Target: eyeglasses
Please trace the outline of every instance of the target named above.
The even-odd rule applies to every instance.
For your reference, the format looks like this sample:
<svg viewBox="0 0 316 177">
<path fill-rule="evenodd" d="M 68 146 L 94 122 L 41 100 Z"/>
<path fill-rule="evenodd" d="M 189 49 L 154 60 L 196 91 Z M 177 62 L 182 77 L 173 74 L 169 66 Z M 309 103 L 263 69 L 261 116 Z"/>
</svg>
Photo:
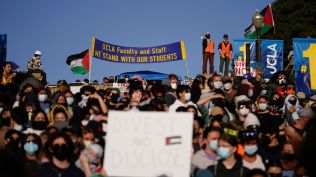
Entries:
<svg viewBox="0 0 316 177">
<path fill-rule="evenodd" d="M 30 142 L 34 143 L 36 141 L 32 140 L 26 140 L 27 143 L 31 143 Z"/>
</svg>

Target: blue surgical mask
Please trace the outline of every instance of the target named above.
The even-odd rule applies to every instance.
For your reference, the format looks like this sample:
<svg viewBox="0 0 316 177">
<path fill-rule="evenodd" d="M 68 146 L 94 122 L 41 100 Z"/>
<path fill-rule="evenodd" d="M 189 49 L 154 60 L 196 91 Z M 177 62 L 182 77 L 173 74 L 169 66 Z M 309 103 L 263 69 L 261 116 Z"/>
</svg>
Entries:
<svg viewBox="0 0 316 177">
<path fill-rule="evenodd" d="M 24 144 L 24 150 L 25 150 L 27 154 L 32 155 L 34 155 L 38 150 L 38 145 L 32 142 L 26 142 L 28 143 Z"/>
<path fill-rule="evenodd" d="M 218 146 L 218 140 L 211 140 L 210 143 L 210 149 L 214 151 L 217 150 Z"/>
<path fill-rule="evenodd" d="M 244 148 L 246 154 L 251 156 L 255 154 L 256 153 L 258 149 L 257 145 L 245 145 Z"/>
<path fill-rule="evenodd" d="M 219 147 L 217 151 L 218 154 L 221 159 L 228 159 L 230 155 L 229 148 L 227 147 Z"/>
<path fill-rule="evenodd" d="M 259 103 L 259 109 L 262 110 L 262 111 L 267 109 L 267 103 Z"/>
</svg>

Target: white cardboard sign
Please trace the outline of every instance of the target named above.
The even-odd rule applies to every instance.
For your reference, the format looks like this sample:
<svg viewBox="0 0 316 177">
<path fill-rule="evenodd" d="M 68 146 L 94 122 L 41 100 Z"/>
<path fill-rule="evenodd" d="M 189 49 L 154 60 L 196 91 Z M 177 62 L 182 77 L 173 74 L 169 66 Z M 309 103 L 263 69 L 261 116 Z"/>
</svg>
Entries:
<svg viewBox="0 0 316 177">
<path fill-rule="evenodd" d="M 104 167 L 109 176 L 140 177 L 157 177 L 161 176 L 172 177 L 190 177 L 190 165 L 192 145 L 193 117 L 192 113 L 147 112 L 123 112 L 113 111 L 109 112 L 104 164 Z"/>
</svg>

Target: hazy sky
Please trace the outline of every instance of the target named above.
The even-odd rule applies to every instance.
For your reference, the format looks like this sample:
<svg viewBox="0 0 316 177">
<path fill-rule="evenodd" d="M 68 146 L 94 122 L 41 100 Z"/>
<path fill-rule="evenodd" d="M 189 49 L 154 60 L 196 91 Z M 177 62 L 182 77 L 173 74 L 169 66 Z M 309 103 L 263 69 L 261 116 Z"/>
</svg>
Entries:
<svg viewBox="0 0 316 177">
<path fill-rule="evenodd" d="M 151 47 L 176 42 L 181 40 L 185 41 L 189 71 L 191 77 L 201 72 L 202 59 L 201 36 L 206 32 L 211 32 L 211 38 L 215 40 L 216 49 L 225 32 L 229 35 L 230 40 L 243 38 L 243 31 L 251 22 L 251 18 L 255 13 L 256 9 L 262 9 L 273 0 L 143 0 L 56 0 L 52 1 L 46 0 L 1 0 L 0 11 L 0 34 L 8 34 L 7 60 L 13 60 L 20 66 L 20 70 L 26 70 L 27 61 L 37 49 L 41 50 L 43 66 L 49 82 L 54 84 L 57 80 L 65 79 L 71 82 L 77 79 L 88 78 L 88 75 L 75 75 L 70 71 L 69 66 L 65 63 L 67 56 L 84 51 L 91 46 L 91 40 L 93 35 L 100 40 L 117 45 L 133 47 Z M 124 64 L 108 62 L 92 58 L 92 79 L 101 81 L 104 76 L 115 75 L 126 71 L 149 70 L 167 73 L 175 73 L 182 76 L 186 74 L 185 61 L 180 61 L 152 64 Z M 217 52 L 215 58 L 215 70 L 218 70 L 219 60 Z"/>
</svg>

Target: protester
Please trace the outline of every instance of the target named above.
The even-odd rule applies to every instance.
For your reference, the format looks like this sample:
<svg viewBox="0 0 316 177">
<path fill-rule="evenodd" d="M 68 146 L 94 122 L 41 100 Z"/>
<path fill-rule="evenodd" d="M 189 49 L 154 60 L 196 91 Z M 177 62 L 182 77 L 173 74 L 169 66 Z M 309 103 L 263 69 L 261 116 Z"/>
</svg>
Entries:
<svg viewBox="0 0 316 177">
<path fill-rule="evenodd" d="M 41 58 L 42 54 L 41 51 L 37 50 L 36 50 L 33 57 L 28 61 L 27 67 L 29 71 L 42 70 L 42 65 Z"/>
<path fill-rule="evenodd" d="M 200 150 L 201 151 L 196 152 L 192 159 L 191 172 L 193 174 L 194 174 L 198 171 L 197 170 L 205 169 L 209 166 L 214 165 L 216 165 L 218 157 L 217 153 L 218 141 L 219 138 L 221 134 L 221 129 L 213 127 L 209 127 L 204 130 L 203 138 L 204 140 L 204 149 Z"/>
<path fill-rule="evenodd" d="M 306 175 L 314 176 L 314 164 L 315 132 L 316 95 L 298 92 L 299 86 L 295 85 L 284 71 L 276 72 L 268 82 L 266 77 L 262 71 L 257 71 L 254 77 L 248 73 L 241 77 L 228 76 L 225 61 L 225 76 L 211 72 L 212 76 L 197 75 L 190 83 L 186 82 L 182 84 L 177 75 L 171 73 L 165 81 L 152 81 L 137 77 L 119 79 L 120 82 L 126 84 L 126 88 L 113 88 L 113 84 L 117 79 L 113 75 L 104 79 L 105 87 L 100 87 L 96 84 L 82 86 L 79 92 L 74 92 L 74 87 L 65 80 L 59 80 L 56 86 L 48 86 L 36 81 L 19 82 L 16 78 L 22 77 L 18 71 L 17 76 L 11 79 L 7 79 L 12 70 L 9 63 L 4 64 L 2 81 L 0 85 L 0 154 L 7 159 L 14 159 L 16 166 L 27 176 L 106 176 L 107 169 L 103 169 L 104 161 L 105 142 L 108 138 L 108 117 L 109 111 L 123 111 L 140 112 L 147 111 L 155 115 L 155 111 L 175 113 L 180 112 L 191 112 L 194 118 L 193 122 L 191 172 L 192 177 L 209 176 L 219 177 L 224 176 L 268 176 L 286 176 L 290 177 Z M 207 56 L 205 64 L 213 55 L 211 50 L 215 43 L 206 34 L 203 39 L 206 44 L 202 54 Z M 221 55 L 229 48 L 225 40 L 219 46 Z M 206 66 L 203 65 L 203 74 L 206 74 Z"/>
<path fill-rule="evenodd" d="M 72 163 L 68 160 L 71 158 L 73 148 L 73 144 L 70 138 L 66 135 L 62 133 L 57 133 L 51 137 L 47 143 L 48 143 L 48 150 L 51 155 L 51 160 L 49 163 L 45 163 L 41 165 L 41 176 L 44 177 L 70 177 L 75 176 L 80 177 L 84 177 L 85 175 L 82 170 L 79 169 Z"/>
<path fill-rule="evenodd" d="M 16 77 L 16 73 L 12 73 L 12 64 L 9 62 L 5 62 L 4 64 L 3 62 L 2 71 L 3 72 L 0 72 L 1 73 L 0 76 L 1 79 L 0 84 L 7 85 L 5 84 L 12 83 L 12 80 Z"/>
<path fill-rule="evenodd" d="M 248 168 L 244 167 L 242 163 L 242 159 L 236 154 L 237 150 L 237 146 L 238 144 L 237 139 L 233 136 L 227 134 L 223 134 L 219 139 L 219 142 L 217 152 L 220 159 L 216 165 L 212 165 L 208 167 L 216 177 L 228 177 L 226 176 L 235 177 L 245 177 L 249 170 Z"/>
</svg>

